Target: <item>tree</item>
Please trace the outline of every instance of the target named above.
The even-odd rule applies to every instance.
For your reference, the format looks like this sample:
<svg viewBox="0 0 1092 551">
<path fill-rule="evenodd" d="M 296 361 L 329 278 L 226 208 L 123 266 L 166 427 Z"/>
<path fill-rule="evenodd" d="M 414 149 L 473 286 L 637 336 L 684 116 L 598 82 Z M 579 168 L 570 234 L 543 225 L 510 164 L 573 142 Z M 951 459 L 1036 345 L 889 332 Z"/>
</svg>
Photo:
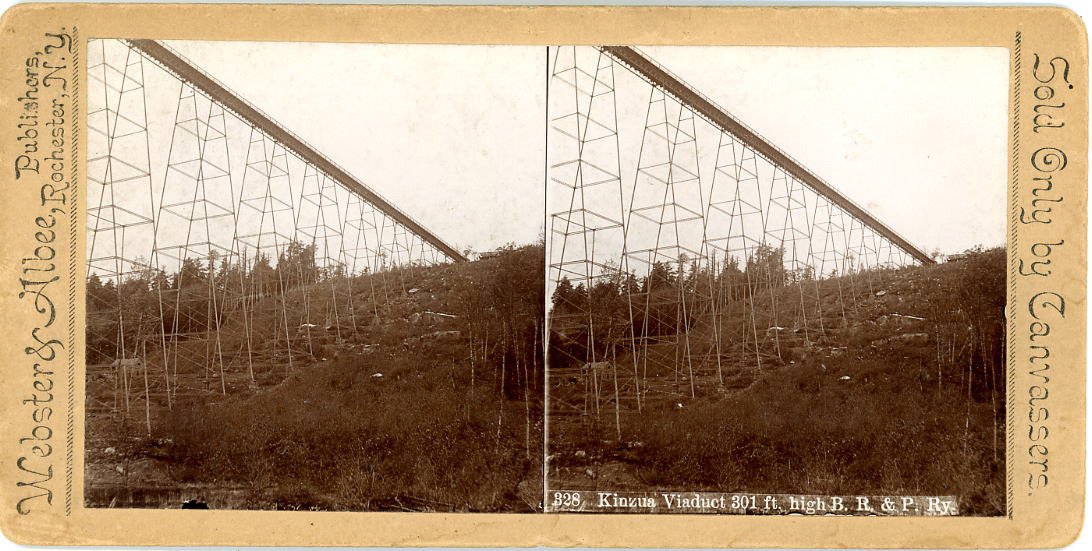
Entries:
<svg viewBox="0 0 1092 551">
<path fill-rule="evenodd" d="M 552 296 L 552 303 L 556 313 L 567 313 L 572 311 L 572 307 L 576 302 L 576 290 L 571 282 L 568 278 L 563 276 L 556 287 Z"/>
<path fill-rule="evenodd" d="M 766 281 L 771 288 L 781 288 L 787 283 L 787 275 L 784 263 L 784 249 L 767 245 L 760 245 L 748 258 L 746 269 L 746 274 L 751 282 Z"/>
<path fill-rule="evenodd" d="M 306 245 L 298 240 L 293 239 L 285 248 L 279 257 L 277 266 L 278 274 L 284 282 L 289 282 L 287 286 L 306 285 L 316 282 L 319 278 L 320 274 L 316 264 L 316 247 L 314 243 Z M 294 285 L 290 282 L 299 282 Z"/>
</svg>

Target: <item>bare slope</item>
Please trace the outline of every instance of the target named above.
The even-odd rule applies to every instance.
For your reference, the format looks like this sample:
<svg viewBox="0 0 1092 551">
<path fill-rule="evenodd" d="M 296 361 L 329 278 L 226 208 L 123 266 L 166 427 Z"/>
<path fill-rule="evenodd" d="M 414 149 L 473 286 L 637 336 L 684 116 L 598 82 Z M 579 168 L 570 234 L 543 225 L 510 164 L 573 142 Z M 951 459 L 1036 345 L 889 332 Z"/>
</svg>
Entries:
<svg viewBox="0 0 1092 551">
<path fill-rule="evenodd" d="M 718 386 L 708 360 L 695 376 L 704 383 L 692 398 L 686 372 L 663 369 L 651 374 L 643 410 L 637 414 L 631 400 L 622 400 L 617 422 L 612 404 L 604 404 L 599 415 L 551 418 L 552 487 L 630 489 L 694 489 L 775 493 L 956 495 L 965 514 L 999 514 L 1003 509 L 1004 434 L 1003 329 L 1005 255 L 1003 250 L 974 251 L 955 262 L 819 281 L 820 310 L 807 301 L 805 311 L 822 312 L 822 330 L 814 314 L 807 324 L 808 337 L 792 308 L 800 308 L 800 285 L 808 285 L 804 300 L 815 301 L 814 281 L 789 285 L 777 291 L 777 323 L 771 310 L 756 314 L 762 367 L 752 350 L 739 350 L 723 365 L 725 385 Z M 709 330 L 696 325 L 689 342 L 696 351 L 709 344 Z M 726 319 L 722 328 L 730 335 L 742 334 L 745 315 Z M 725 339 L 725 348 L 740 347 L 739 339 Z M 776 335 L 780 342 L 780 356 L 770 341 Z M 619 366 L 627 366 L 629 354 L 618 357 Z M 551 378 L 552 389 L 564 383 Z"/>
<path fill-rule="evenodd" d="M 153 412 L 153 434 L 145 436 L 140 421 L 106 413 L 88 417 L 88 503 L 96 506 L 178 507 L 183 500 L 199 498 L 216 508 L 352 510 L 530 511 L 540 506 L 541 416 L 542 247 L 508 248 L 480 261 L 361 276 L 351 279 L 357 320 L 353 330 L 343 320 L 338 338 L 322 302 L 311 303 L 312 336 L 310 350 L 294 344 L 294 367 L 257 365 L 258 388 L 229 384 L 226 397 L 218 391 L 194 395 Z M 272 313 L 262 313 L 257 322 L 274 323 Z M 299 316 L 299 302 L 291 294 L 287 300 Z"/>
</svg>

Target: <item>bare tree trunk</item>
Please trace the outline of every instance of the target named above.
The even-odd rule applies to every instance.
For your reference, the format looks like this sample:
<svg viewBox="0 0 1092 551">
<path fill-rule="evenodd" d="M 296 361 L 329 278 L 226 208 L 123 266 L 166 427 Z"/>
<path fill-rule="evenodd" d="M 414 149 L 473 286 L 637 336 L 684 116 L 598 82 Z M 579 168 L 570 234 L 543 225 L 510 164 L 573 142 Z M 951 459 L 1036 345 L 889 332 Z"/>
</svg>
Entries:
<svg viewBox="0 0 1092 551">
<path fill-rule="evenodd" d="M 504 382 L 506 374 L 506 355 L 505 351 L 507 346 L 507 334 L 505 334 L 502 341 L 501 363 L 499 373 L 499 378 L 500 384 L 499 388 L 498 415 L 496 439 L 496 447 L 499 450 L 503 420 L 504 406 Z"/>
<path fill-rule="evenodd" d="M 529 388 L 527 361 L 519 362 L 517 355 L 517 365 L 522 364 L 522 368 L 521 372 L 523 377 L 523 396 L 525 408 L 525 442 L 526 458 L 530 460 L 532 456 L 531 449 L 531 410 Z"/>
<path fill-rule="evenodd" d="M 616 347 L 612 342 L 611 351 L 611 360 L 613 377 L 615 408 L 616 434 L 619 442 L 622 440 L 622 436 L 620 424 L 620 395 L 618 383 L 618 379 L 616 353 Z"/>
</svg>

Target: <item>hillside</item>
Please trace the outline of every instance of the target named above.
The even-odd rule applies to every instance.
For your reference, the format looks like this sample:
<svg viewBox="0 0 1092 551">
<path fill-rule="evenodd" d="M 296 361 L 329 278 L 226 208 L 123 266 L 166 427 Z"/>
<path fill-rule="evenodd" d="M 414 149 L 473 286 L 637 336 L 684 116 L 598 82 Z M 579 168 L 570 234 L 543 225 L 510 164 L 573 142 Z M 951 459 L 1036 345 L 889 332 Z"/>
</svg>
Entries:
<svg viewBox="0 0 1092 551">
<path fill-rule="evenodd" d="M 88 414 L 87 500 L 98 506 L 178 507 L 183 500 L 199 499 L 216 508 L 355 510 L 531 511 L 541 503 L 542 285 L 542 246 L 510 247 L 477 262 L 412 268 L 353 277 L 337 287 L 323 280 L 313 284 L 345 290 L 327 295 L 319 288 L 296 287 L 285 295 L 286 310 L 280 309 L 277 295 L 257 297 L 250 323 L 271 329 L 252 338 L 257 385 L 249 384 L 244 364 L 235 360 L 225 374 L 227 392 L 222 394 L 217 373 L 191 372 L 192 391 L 183 387 L 170 410 L 161 399 L 154 403 L 151 435 L 142 434 L 143 410 L 128 415 L 106 412 Z M 89 374 L 89 388 L 105 404 L 114 385 L 107 373 Z M 223 347 L 237 346 L 242 317 L 225 314 Z M 277 320 L 291 328 L 291 367 L 284 338 L 272 330 Z M 330 311 L 352 290 L 353 314 Z M 214 381 L 205 391 L 196 383 L 203 377 Z M 187 343 L 197 349 L 208 341 Z"/>
<path fill-rule="evenodd" d="M 908 495 L 956 495 L 965 514 L 994 515 L 1003 510 L 1004 434 L 1003 348 L 1004 344 L 1005 254 L 999 250 L 971 251 L 957 262 L 892 270 L 876 270 L 842 278 L 806 279 L 774 289 L 758 289 L 745 300 L 720 303 L 735 308 L 719 317 L 721 373 L 717 373 L 711 323 L 703 322 L 700 310 L 687 320 L 691 327 L 686 343 L 691 355 L 678 356 L 679 342 L 663 336 L 637 341 L 638 362 L 633 362 L 633 345 L 614 352 L 618 383 L 601 385 L 596 407 L 572 414 L 572 405 L 581 403 L 584 381 L 575 375 L 555 376 L 558 372 L 574 374 L 583 350 L 572 350 L 579 335 L 552 335 L 550 467 L 551 488 L 671 489 L 813 494 Z M 634 395 L 635 368 L 643 392 L 640 412 Z M 763 307 L 751 312 L 748 299 Z"/>
</svg>

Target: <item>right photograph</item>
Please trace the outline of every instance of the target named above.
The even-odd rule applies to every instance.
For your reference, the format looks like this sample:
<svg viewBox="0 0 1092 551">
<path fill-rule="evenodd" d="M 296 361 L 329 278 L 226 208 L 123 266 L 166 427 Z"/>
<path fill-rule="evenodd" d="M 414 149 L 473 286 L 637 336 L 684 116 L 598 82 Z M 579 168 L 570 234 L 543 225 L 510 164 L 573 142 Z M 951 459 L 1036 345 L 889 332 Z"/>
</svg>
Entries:
<svg viewBox="0 0 1092 551">
<path fill-rule="evenodd" d="M 547 165 L 547 419 L 544 505 L 548 512 L 999 516 L 1005 513 L 1005 363 L 1007 126 L 1008 50 L 1001 48 L 699 47 L 561 46 L 549 50 Z"/>
</svg>

